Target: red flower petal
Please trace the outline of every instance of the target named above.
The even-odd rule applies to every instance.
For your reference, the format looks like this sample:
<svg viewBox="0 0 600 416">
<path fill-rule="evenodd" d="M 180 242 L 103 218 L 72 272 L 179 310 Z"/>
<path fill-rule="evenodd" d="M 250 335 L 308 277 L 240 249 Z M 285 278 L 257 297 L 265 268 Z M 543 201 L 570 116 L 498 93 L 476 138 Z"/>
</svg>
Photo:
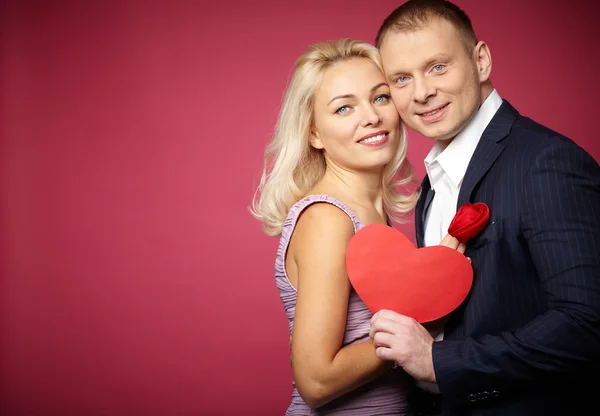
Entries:
<svg viewBox="0 0 600 416">
<path fill-rule="evenodd" d="M 454 217 L 448 229 L 448 233 L 458 239 L 461 243 L 465 243 L 478 234 L 485 228 L 489 220 L 490 214 L 488 206 L 484 203 L 478 202 L 473 204 L 469 203 L 463 204 Z"/>
</svg>

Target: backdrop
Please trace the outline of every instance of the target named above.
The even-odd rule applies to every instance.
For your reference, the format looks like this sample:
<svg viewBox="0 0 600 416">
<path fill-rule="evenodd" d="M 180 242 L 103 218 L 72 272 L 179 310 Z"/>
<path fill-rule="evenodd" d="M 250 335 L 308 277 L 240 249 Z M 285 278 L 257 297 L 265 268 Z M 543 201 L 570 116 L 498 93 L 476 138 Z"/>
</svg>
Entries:
<svg viewBox="0 0 600 416">
<path fill-rule="evenodd" d="M 282 415 L 291 395 L 287 324 L 274 282 L 274 259 L 278 239 L 264 236 L 246 208 L 259 180 L 264 148 L 271 135 L 283 94 L 295 59 L 313 42 L 347 36 L 372 42 L 380 23 L 401 2 L 352 0 L 219 2 L 187 1 L 60 1 L 2 0 L 0 12 L 0 411 L 4 415 Z M 600 160 L 597 132 L 600 54 L 594 1 L 553 2 L 545 0 L 457 1 L 471 16 L 478 35 L 489 43 L 493 58 L 492 80 L 499 93 L 525 114 L 573 139 Z M 409 131 L 410 155 L 419 179 L 424 175 L 423 159 L 433 143 Z M 400 229 L 413 237 L 411 223 Z"/>
</svg>

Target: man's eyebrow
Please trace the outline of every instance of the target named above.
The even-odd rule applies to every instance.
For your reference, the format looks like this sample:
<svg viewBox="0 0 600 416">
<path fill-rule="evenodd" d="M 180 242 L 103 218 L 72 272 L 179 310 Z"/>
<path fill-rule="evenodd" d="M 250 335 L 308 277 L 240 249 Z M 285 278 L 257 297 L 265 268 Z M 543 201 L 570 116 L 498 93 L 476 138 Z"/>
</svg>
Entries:
<svg viewBox="0 0 600 416">
<path fill-rule="evenodd" d="M 449 55 L 444 53 L 439 53 L 429 58 L 428 58 L 422 66 L 422 70 L 432 65 L 433 63 L 441 61 L 450 61 L 451 59 Z M 410 71 L 399 70 L 395 70 L 390 72 L 386 72 L 387 79 L 391 78 L 408 73 Z"/>
<path fill-rule="evenodd" d="M 351 94 L 344 94 L 346 95 L 342 95 L 334 97 L 328 104 L 328 105 L 332 103 L 334 101 L 339 99 L 348 98 L 355 98 L 355 95 Z M 371 88 L 371 92 L 373 92 L 383 86 L 387 86 L 387 83 L 383 82 L 380 83 Z"/>
<path fill-rule="evenodd" d="M 425 68 L 430 66 L 434 63 L 440 61 L 448 61 L 451 59 L 449 55 L 445 53 L 438 53 L 427 60 L 424 66 Z"/>
<path fill-rule="evenodd" d="M 389 79 L 392 79 L 400 75 L 406 73 L 402 71 L 394 71 L 396 72 L 386 73 L 386 77 Z"/>
</svg>

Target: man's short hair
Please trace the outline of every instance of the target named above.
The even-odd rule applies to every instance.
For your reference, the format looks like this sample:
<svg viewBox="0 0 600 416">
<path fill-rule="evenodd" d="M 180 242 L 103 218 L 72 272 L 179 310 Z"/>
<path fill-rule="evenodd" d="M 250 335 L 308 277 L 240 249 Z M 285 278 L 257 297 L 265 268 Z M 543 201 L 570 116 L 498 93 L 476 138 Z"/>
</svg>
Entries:
<svg viewBox="0 0 600 416">
<path fill-rule="evenodd" d="M 417 30 L 421 28 L 432 19 L 439 18 L 446 20 L 454 26 L 458 31 L 468 51 L 471 51 L 478 41 L 469 17 L 464 11 L 454 4 L 445 0 L 409 0 L 397 8 L 385 19 L 378 32 L 375 43 L 378 48 L 380 48 L 386 34 L 391 31 L 393 33 Z"/>
</svg>

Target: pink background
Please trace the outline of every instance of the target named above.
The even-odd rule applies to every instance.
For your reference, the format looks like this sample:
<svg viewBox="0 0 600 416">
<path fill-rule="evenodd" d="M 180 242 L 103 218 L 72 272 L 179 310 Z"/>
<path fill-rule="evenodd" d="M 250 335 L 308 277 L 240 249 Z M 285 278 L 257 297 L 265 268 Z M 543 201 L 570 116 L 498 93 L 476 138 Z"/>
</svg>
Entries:
<svg viewBox="0 0 600 416">
<path fill-rule="evenodd" d="M 1 1 L 0 20 L 0 413 L 4 415 L 281 415 L 289 401 L 291 388 L 286 321 L 272 275 L 277 239 L 264 236 L 246 209 L 259 178 L 264 148 L 272 133 L 282 95 L 295 59 L 311 42 L 347 36 L 372 41 L 381 22 L 401 2 L 388 0 L 377 1 L 327 0 L 294 2 L 278 1 L 10 1 Z M 597 43 L 597 16 L 593 1 L 550 2 L 546 0 L 456 1 L 470 14 L 480 37 L 489 43 L 494 61 L 492 80 L 500 94 L 528 116 L 574 139 L 599 161 L 598 112 L 600 53 Z M 421 179 L 424 173 L 422 161 L 432 143 L 410 131 L 410 157 Z M 413 226 L 400 228 L 412 237 Z"/>
</svg>

